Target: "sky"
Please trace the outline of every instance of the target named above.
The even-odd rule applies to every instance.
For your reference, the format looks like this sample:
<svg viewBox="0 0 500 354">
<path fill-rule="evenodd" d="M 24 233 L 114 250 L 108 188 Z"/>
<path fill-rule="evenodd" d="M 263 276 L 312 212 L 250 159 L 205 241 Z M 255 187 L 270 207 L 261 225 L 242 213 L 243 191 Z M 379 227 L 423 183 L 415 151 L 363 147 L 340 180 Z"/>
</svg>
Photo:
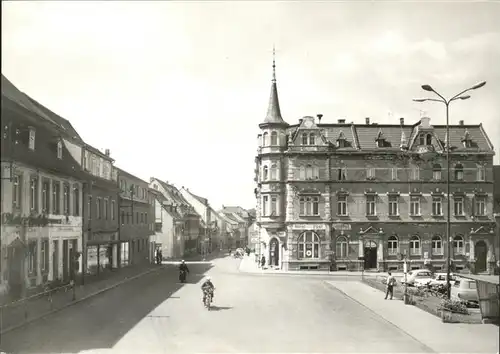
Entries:
<svg viewBox="0 0 500 354">
<path fill-rule="evenodd" d="M 254 174 L 258 126 L 265 118 L 271 85 L 272 46 L 276 45 L 276 70 L 282 116 L 288 123 L 295 124 L 305 115 L 324 114 L 322 123 L 336 122 L 339 117 L 361 124 L 367 116 L 373 122 L 398 124 L 400 116 L 408 123 L 418 122 L 423 110 L 431 119 L 431 124 L 445 124 L 445 106 L 434 103 L 414 103 L 411 98 L 430 97 L 419 86 L 429 84 L 445 96 L 451 96 L 486 79 L 487 85 L 471 94 L 471 99 L 453 103 L 450 112 L 451 123 L 482 123 L 496 149 L 495 163 L 500 161 L 500 17 L 500 2 L 388 2 L 351 1 L 346 2 L 242 2 L 131 2 L 24 1 L 2 2 L 2 73 L 21 90 L 72 123 L 86 143 L 103 150 L 109 148 L 117 166 L 147 181 L 152 175 L 209 199 L 211 206 L 240 205 L 245 208 L 255 207 Z"/>
</svg>

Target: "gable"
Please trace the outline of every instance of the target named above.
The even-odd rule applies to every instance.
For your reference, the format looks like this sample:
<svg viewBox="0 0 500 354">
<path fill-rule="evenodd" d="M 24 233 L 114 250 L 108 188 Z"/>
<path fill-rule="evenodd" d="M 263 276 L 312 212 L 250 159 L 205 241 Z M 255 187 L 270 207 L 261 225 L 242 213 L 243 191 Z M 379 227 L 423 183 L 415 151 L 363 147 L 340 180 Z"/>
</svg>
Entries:
<svg viewBox="0 0 500 354">
<path fill-rule="evenodd" d="M 433 128 L 420 129 L 417 125 L 414 131 L 409 142 L 408 147 L 409 151 L 419 152 L 436 151 L 440 152 L 444 151 L 445 141 L 442 141 Z"/>
<path fill-rule="evenodd" d="M 310 146 L 323 146 L 329 144 L 321 128 L 317 126 L 314 120 L 314 117 L 306 116 L 301 119 L 301 122 L 294 132 L 291 137 L 291 141 L 293 145 Z"/>
</svg>

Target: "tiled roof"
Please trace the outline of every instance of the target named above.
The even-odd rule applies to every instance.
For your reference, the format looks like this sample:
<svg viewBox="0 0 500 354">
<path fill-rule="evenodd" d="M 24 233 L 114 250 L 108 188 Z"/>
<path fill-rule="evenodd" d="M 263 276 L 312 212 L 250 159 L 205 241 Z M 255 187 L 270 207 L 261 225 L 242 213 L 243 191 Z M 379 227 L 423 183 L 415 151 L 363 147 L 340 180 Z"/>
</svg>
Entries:
<svg viewBox="0 0 500 354">
<path fill-rule="evenodd" d="M 234 213 L 241 213 L 244 219 L 249 217 L 249 213 L 246 210 L 239 206 L 223 206 L 223 212 L 227 212 L 226 211 Z"/>
<path fill-rule="evenodd" d="M 176 187 L 161 180 L 157 178 L 153 178 L 166 192 L 169 195 L 165 196 L 172 202 L 178 205 L 179 207 L 178 209 L 183 216 L 190 214 L 191 215 L 199 216 L 194 209 L 190 203 L 184 198 L 180 192 Z"/>
<path fill-rule="evenodd" d="M 409 126 L 381 125 L 360 125 L 355 127 L 359 141 L 359 145 L 361 149 L 373 149 L 377 148 L 376 141 L 377 137 L 380 131 L 385 139 L 385 148 L 393 148 L 400 149 L 401 141 L 401 136 L 402 130 L 406 137 L 410 136 L 413 128 Z"/>
<path fill-rule="evenodd" d="M 208 199 L 201 197 L 197 195 L 196 195 L 187 189 L 185 189 L 187 193 L 188 192 L 191 195 L 201 203 L 205 205 L 208 205 Z"/>
<path fill-rule="evenodd" d="M 337 139 L 344 138 L 346 142 L 345 147 L 341 149 L 349 150 L 352 149 L 356 149 L 357 145 L 357 141 L 355 131 L 351 124 L 338 124 L 334 125 L 328 124 L 319 124 L 318 126 L 321 130 L 325 137 L 327 141 L 335 145 L 337 144 Z"/>
</svg>

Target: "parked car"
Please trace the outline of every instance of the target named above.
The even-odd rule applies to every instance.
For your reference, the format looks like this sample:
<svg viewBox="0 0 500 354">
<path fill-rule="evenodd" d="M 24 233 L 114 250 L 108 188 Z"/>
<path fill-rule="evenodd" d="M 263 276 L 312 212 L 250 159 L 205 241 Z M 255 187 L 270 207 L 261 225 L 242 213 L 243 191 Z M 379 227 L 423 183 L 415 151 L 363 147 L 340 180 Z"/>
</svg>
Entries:
<svg viewBox="0 0 500 354">
<path fill-rule="evenodd" d="M 419 269 L 417 270 L 413 270 L 407 273 L 406 280 L 406 284 L 410 285 L 411 286 L 415 285 L 417 278 L 419 283 L 430 281 L 432 278 L 432 273 L 427 269 Z M 402 284 L 405 284 L 405 278 L 403 277 L 401 281 Z"/>
<path fill-rule="evenodd" d="M 457 278 L 451 288 L 450 295 L 451 299 L 466 302 L 479 302 L 479 299 L 475 280 L 468 279 L 464 278 Z"/>
<path fill-rule="evenodd" d="M 431 279 L 417 277 L 415 281 L 415 286 L 429 286 L 446 285 L 446 273 L 435 273 L 432 277 Z M 450 273 L 450 282 L 452 283 L 456 280 L 456 276 L 452 273 Z"/>
</svg>

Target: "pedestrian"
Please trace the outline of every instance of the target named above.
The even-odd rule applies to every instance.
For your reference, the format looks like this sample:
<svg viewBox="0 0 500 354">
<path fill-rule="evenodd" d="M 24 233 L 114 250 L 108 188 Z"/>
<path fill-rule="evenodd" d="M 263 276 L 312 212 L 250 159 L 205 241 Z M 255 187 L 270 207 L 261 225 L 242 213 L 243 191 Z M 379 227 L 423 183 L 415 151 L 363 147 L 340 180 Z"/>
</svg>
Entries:
<svg viewBox="0 0 500 354">
<path fill-rule="evenodd" d="M 390 300 L 392 300 L 393 296 L 393 290 L 395 283 L 396 285 L 396 280 L 394 276 L 392 276 L 391 272 L 388 272 L 388 277 L 386 283 L 386 293 L 385 298 L 386 300 L 388 296 L 390 293 Z"/>
<path fill-rule="evenodd" d="M 263 255 L 261 259 L 261 268 L 264 268 L 265 266 L 266 259 L 264 255 Z"/>
</svg>

